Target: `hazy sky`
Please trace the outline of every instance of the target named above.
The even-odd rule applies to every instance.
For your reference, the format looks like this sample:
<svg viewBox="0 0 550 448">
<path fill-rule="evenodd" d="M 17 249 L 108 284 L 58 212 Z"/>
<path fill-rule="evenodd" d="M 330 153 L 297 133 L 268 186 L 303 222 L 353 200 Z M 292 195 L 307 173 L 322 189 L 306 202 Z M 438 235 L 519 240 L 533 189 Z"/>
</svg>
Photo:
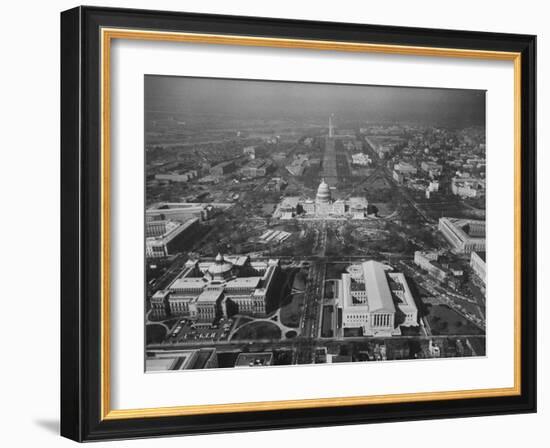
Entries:
<svg viewBox="0 0 550 448">
<path fill-rule="evenodd" d="M 463 126 L 474 124 L 483 125 L 485 121 L 485 90 L 462 90 L 328 84 L 264 81 L 232 80 L 228 79 L 146 76 L 145 81 L 146 110 L 179 113 L 222 114 L 233 114 L 240 117 L 290 118 L 308 116 L 326 116 L 331 113 L 350 119 L 378 121 L 394 120 Z"/>
</svg>

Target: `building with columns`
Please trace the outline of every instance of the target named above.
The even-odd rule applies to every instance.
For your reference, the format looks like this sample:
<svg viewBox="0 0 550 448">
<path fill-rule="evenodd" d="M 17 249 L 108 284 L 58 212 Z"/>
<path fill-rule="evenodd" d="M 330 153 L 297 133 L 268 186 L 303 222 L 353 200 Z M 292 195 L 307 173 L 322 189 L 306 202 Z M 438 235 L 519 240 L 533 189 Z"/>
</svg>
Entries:
<svg viewBox="0 0 550 448">
<path fill-rule="evenodd" d="M 485 251 L 485 221 L 468 219 L 460 219 L 456 218 L 442 217 L 439 221 L 438 229 L 452 246 L 454 251 L 458 253 L 463 253 L 470 254 L 472 251 L 481 252 Z"/>
<path fill-rule="evenodd" d="M 284 197 L 277 212 L 281 219 L 308 218 L 316 218 L 320 219 L 327 218 L 340 218 L 363 219 L 367 217 L 368 202 L 366 198 L 362 197 L 352 197 L 347 200 L 338 199 L 333 201 L 331 190 L 329 186 L 323 178 L 318 187 L 315 199 L 296 197 Z"/>
<path fill-rule="evenodd" d="M 200 231 L 200 226 L 198 218 L 192 218 L 184 222 L 164 220 L 154 221 L 146 221 L 145 225 L 146 239 L 146 256 L 148 259 L 157 258 L 164 258 L 188 248 L 195 240 Z"/>
<path fill-rule="evenodd" d="M 405 277 L 402 273 L 389 272 L 384 264 L 373 260 L 349 266 L 346 273 L 342 274 L 339 284 L 338 305 L 342 328 L 346 329 L 361 328 L 364 336 L 392 336 L 401 334 L 400 326 L 418 326 L 418 311 Z"/>
<path fill-rule="evenodd" d="M 176 316 L 186 316 L 194 320 L 205 322 L 210 322 L 221 316 L 227 317 L 236 313 L 258 316 L 266 316 L 266 305 L 272 294 L 277 277 L 280 271 L 279 260 L 274 259 L 265 261 L 261 260 L 252 261 L 248 256 L 238 256 L 228 257 L 218 254 L 214 261 L 189 260 L 182 271 L 165 290 L 159 290 L 151 298 L 151 305 L 154 315 L 159 316 L 166 314 Z"/>
</svg>

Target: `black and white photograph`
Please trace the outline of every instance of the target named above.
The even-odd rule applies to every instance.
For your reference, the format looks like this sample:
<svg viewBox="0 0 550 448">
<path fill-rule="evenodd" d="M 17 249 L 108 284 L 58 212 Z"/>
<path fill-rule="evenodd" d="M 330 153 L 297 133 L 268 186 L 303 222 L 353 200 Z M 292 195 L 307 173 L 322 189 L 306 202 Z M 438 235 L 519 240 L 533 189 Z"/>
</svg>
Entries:
<svg viewBox="0 0 550 448">
<path fill-rule="evenodd" d="M 409 360 L 462 357 L 486 356 L 486 252 L 485 241 L 486 175 L 486 91 L 476 90 L 145 75 L 144 83 L 145 171 L 145 372 Z"/>
<path fill-rule="evenodd" d="M 194 448 L 332 448 L 363 447 L 520 448 L 536 440 L 547 441 L 550 418 L 549 356 L 550 334 L 543 325 L 550 292 L 550 232 L 539 231 L 550 227 L 550 156 L 550 134 L 543 124 L 550 122 L 549 70 L 550 24 L 544 2 L 461 1 L 448 6 L 434 0 L 378 2 L 171 0 L 93 0 L 84 6 L 68 0 L 4 2 L 2 34 L 5 69 L 0 71 L 4 117 L 2 163 L 5 310 L 24 310 L 2 320 L 3 447 L 63 448 L 90 441 L 98 448 L 137 447 L 172 448 L 190 442 Z"/>
</svg>

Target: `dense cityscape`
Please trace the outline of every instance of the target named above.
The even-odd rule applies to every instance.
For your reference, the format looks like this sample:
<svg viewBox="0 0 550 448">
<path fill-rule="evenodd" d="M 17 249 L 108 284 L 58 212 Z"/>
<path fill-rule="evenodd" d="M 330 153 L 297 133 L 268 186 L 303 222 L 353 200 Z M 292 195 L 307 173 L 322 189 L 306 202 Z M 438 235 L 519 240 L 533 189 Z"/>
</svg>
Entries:
<svg viewBox="0 0 550 448">
<path fill-rule="evenodd" d="M 349 86 L 337 95 L 379 98 L 364 110 L 352 101 L 335 100 L 292 102 L 293 113 L 280 112 L 290 83 L 218 80 L 219 89 L 200 89 L 200 79 L 168 78 L 160 81 L 146 77 L 145 132 L 146 190 L 145 232 L 146 266 L 146 371 L 272 366 L 485 356 L 485 93 L 474 91 L 443 92 L 439 89 L 385 88 L 379 95 L 376 87 Z M 236 98 L 237 86 L 232 95 L 218 93 L 232 82 L 245 92 L 249 83 L 255 83 L 249 100 Z M 412 98 L 428 110 L 434 105 L 427 100 L 435 97 L 439 108 L 431 114 L 407 106 Z M 263 89 L 279 97 L 272 104 L 256 101 Z M 306 97 L 311 86 L 295 83 L 293 97 Z"/>
</svg>

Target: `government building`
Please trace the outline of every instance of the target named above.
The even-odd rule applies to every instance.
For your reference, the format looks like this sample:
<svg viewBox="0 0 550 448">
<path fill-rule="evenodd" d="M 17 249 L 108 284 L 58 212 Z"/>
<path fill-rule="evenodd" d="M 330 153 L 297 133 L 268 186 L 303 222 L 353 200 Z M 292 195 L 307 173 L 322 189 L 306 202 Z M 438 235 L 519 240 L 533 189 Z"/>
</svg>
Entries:
<svg viewBox="0 0 550 448">
<path fill-rule="evenodd" d="M 486 252 L 471 252 L 470 266 L 485 285 L 486 283 Z"/>
<path fill-rule="evenodd" d="M 162 202 L 146 210 L 146 222 L 168 220 L 172 221 L 185 222 L 191 219 L 197 218 L 200 221 L 206 221 L 217 212 L 211 204 L 193 203 L 172 203 Z"/>
<path fill-rule="evenodd" d="M 472 251 L 481 252 L 485 251 L 485 221 L 468 219 L 461 219 L 455 218 L 443 217 L 439 219 L 439 230 L 451 245 L 456 253 L 463 253 L 470 254 Z"/>
<path fill-rule="evenodd" d="M 358 264 L 350 265 L 342 276 L 339 283 L 338 300 L 338 312 L 341 317 L 341 328 L 346 329 L 362 329 L 363 336 L 393 336 L 401 334 L 400 326 L 413 327 L 418 327 L 418 311 L 404 274 L 396 272 L 389 272 L 384 264 L 372 260 Z"/>
<path fill-rule="evenodd" d="M 340 218 L 365 219 L 367 215 L 368 202 L 366 198 L 362 197 L 353 197 L 348 200 L 333 200 L 329 186 L 323 179 L 318 187 L 316 196 L 314 200 L 308 198 L 294 197 L 284 197 L 279 207 L 280 219 L 285 220 L 299 218 Z"/>
<path fill-rule="evenodd" d="M 187 316 L 192 319 L 204 322 L 210 322 L 221 316 L 226 317 L 239 313 L 254 316 L 266 316 L 266 305 L 272 295 L 277 277 L 280 271 L 279 260 L 253 261 L 247 256 L 240 256 L 228 257 L 218 254 L 214 261 L 189 260 L 182 271 L 166 289 L 157 291 L 151 298 L 152 312 L 154 316 L 161 317 L 168 315 L 177 316 Z"/>
<path fill-rule="evenodd" d="M 163 258 L 188 248 L 196 239 L 201 230 L 198 218 L 191 218 L 184 222 L 172 221 L 167 220 L 147 221 L 145 224 L 146 246 L 146 258 Z"/>
</svg>

